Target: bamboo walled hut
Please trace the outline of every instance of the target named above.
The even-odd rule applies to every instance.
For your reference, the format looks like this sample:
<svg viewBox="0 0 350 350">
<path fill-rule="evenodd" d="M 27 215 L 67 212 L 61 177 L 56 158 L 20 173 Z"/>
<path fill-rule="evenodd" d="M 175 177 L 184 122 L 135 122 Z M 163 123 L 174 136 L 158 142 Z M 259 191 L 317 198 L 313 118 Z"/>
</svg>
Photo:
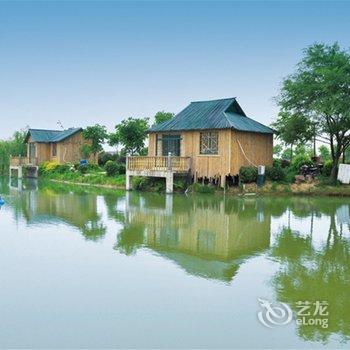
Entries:
<svg viewBox="0 0 350 350">
<path fill-rule="evenodd" d="M 183 110 L 172 119 L 151 127 L 149 131 L 149 140 L 148 157 L 130 157 L 128 164 L 129 175 L 162 176 L 167 178 L 167 191 L 171 193 L 172 179 L 168 172 L 172 169 L 172 174 L 177 173 L 189 172 L 195 181 L 202 179 L 218 182 L 223 188 L 228 177 L 235 177 L 242 166 L 272 165 L 273 153 L 273 130 L 247 116 L 235 98 L 228 98 L 216 100 L 192 102 Z M 167 157 L 171 154 L 171 167 Z M 163 168 L 169 171 L 162 172 Z M 127 188 L 129 183 L 127 175 Z"/>
<path fill-rule="evenodd" d="M 71 163 L 78 163 L 83 157 L 81 149 L 84 144 L 90 144 L 90 141 L 83 139 L 83 128 L 71 128 L 64 130 L 29 129 L 26 136 L 25 141 L 27 148 L 27 156 L 25 157 L 12 156 L 10 160 L 10 177 L 13 171 L 17 172 L 18 177 L 22 178 L 23 168 L 25 168 L 30 172 L 31 172 L 33 177 L 37 177 L 38 166 L 42 163 L 48 161 L 60 164 Z M 95 161 L 91 155 L 89 159 L 90 162 Z"/>
</svg>

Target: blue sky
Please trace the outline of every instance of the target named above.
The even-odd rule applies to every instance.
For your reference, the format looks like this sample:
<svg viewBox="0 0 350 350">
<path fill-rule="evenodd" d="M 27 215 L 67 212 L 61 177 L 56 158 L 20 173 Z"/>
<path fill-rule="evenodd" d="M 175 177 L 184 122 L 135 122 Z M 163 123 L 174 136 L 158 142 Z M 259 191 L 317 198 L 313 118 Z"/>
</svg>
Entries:
<svg viewBox="0 0 350 350">
<path fill-rule="evenodd" d="M 247 114 L 258 121 L 269 124 L 276 115 L 277 109 L 273 101 L 283 77 L 291 73 L 301 56 L 301 49 L 317 41 L 329 43 L 337 41 L 345 48 L 350 47 L 349 2 L 291 2 L 187 2 L 114 2 L 110 1 L 70 2 L 0 2 L 0 138 L 7 138 L 17 129 L 28 125 L 39 128 L 56 128 L 59 119 L 65 127 L 90 125 L 99 122 L 112 130 L 114 125 L 125 117 L 152 117 L 159 109 L 177 113 L 191 101 L 236 96 Z"/>
</svg>

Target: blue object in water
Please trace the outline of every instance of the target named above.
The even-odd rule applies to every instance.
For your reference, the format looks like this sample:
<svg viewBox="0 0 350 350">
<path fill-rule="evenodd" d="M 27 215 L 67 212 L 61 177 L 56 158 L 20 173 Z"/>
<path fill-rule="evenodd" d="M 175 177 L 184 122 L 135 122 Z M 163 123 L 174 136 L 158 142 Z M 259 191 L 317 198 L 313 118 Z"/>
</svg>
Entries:
<svg viewBox="0 0 350 350">
<path fill-rule="evenodd" d="M 0 206 L 5 204 L 5 200 L 2 198 L 0 198 Z"/>
</svg>

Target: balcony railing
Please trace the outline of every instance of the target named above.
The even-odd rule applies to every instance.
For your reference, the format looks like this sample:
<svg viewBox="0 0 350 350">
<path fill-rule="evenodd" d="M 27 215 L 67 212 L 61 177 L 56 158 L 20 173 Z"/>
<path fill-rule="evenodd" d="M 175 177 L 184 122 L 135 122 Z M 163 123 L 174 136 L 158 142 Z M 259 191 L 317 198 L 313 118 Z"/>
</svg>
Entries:
<svg viewBox="0 0 350 350">
<path fill-rule="evenodd" d="M 181 173 L 188 172 L 191 166 L 191 157 L 169 156 L 131 156 L 127 158 L 127 170 L 134 171 L 169 171 Z"/>
<path fill-rule="evenodd" d="M 13 166 L 37 166 L 38 164 L 38 159 L 35 157 L 29 157 L 15 156 L 11 156 L 10 161 L 10 165 Z"/>
</svg>

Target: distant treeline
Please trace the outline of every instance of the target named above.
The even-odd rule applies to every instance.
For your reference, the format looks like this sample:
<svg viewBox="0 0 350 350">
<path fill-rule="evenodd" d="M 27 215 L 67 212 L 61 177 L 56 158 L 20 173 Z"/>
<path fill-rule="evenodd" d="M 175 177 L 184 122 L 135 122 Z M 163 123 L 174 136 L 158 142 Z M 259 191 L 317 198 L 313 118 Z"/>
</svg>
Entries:
<svg viewBox="0 0 350 350">
<path fill-rule="evenodd" d="M 0 140 L 0 175 L 7 175 L 9 170 L 10 155 L 19 155 L 26 156 L 26 150 L 25 139 L 27 131 L 25 130 L 21 130 L 16 132 L 15 132 L 11 138 L 6 140 Z"/>
</svg>

